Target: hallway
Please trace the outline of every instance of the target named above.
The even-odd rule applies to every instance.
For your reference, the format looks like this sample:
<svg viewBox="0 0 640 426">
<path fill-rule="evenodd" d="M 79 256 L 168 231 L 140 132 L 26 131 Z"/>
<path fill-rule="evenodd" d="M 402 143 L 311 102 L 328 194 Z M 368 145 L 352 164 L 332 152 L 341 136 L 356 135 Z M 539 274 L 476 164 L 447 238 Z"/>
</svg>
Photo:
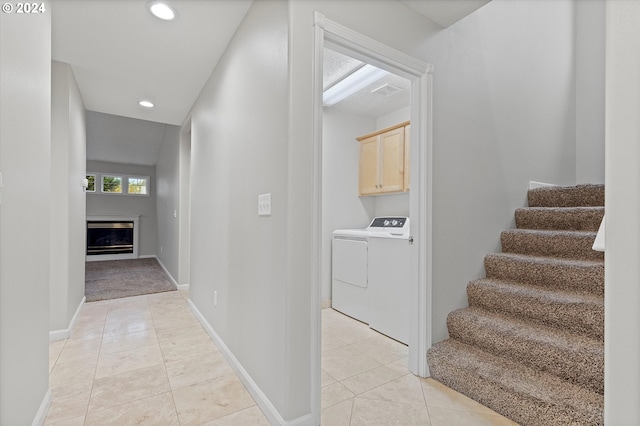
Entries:
<svg viewBox="0 0 640 426">
<path fill-rule="evenodd" d="M 188 291 L 168 292 L 85 304 L 69 339 L 50 343 L 50 385 L 52 389 L 52 405 L 44 424 L 62 426 L 143 424 L 150 425 L 269 425 L 268 421 L 217 348 L 192 314 L 187 304 Z M 404 425 L 514 425 L 509 420 L 430 379 L 420 379 L 408 373 L 406 366 L 406 347 L 331 309 L 323 309 L 322 425 Z"/>
</svg>

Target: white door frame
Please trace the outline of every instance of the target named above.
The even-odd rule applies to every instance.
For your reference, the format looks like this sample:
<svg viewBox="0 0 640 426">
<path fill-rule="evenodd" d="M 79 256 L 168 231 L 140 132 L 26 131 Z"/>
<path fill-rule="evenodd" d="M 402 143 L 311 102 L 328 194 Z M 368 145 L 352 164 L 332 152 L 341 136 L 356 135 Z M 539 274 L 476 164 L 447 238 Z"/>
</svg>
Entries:
<svg viewBox="0 0 640 426">
<path fill-rule="evenodd" d="M 315 12 L 314 66 L 314 120 L 314 216 L 313 220 L 314 252 L 314 288 L 312 299 L 312 346 L 313 380 L 315 384 L 312 394 L 314 407 L 319 413 L 319 399 L 321 316 L 321 282 L 319 277 L 322 260 L 321 254 L 322 204 L 322 128 L 323 112 L 322 97 L 323 47 L 328 47 L 411 80 L 411 179 L 410 208 L 412 245 L 410 259 L 412 299 L 409 350 L 409 370 L 420 377 L 429 377 L 426 352 L 431 345 L 432 246 L 432 96 L 433 66 L 423 62 L 330 20 L 320 13 Z"/>
</svg>

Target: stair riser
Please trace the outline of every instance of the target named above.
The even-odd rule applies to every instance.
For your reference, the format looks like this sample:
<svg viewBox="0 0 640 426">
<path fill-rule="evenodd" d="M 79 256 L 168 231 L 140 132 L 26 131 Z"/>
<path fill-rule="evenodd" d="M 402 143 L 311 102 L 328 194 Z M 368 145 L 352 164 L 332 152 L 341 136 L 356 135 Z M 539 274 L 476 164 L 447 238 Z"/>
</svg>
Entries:
<svg viewBox="0 0 640 426">
<path fill-rule="evenodd" d="M 528 198 L 529 206 L 534 207 L 563 207 L 586 206 L 604 206 L 604 185 L 580 185 L 575 187 L 565 188 L 556 187 L 535 189 L 528 191 Z"/>
<path fill-rule="evenodd" d="M 488 352 L 516 361 L 533 368 L 548 372 L 578 385 L 584 386 L 594 391 L 602 394 L 604 390 L 604 360 L 603 348 L 579 346 L 573 347 L 558 347 L 551 341 L 539 338 L 528 338 L 510 330 L 501 329 L 497 330 L 491 328 L 491 324 L 484 324 L 472 316 L 466 316 L 464 310 L 450 314 L 447 322 L 450 337 L 472 346 L 480 348 Z"/>
<path fill-rule="evenodd" d="M 482 308 L 492 312 L 507 314 L 517 318 L 527 319 L 556 328 L 566 330 L 572 330 L 603 341 L 604 337 L 604 304 L 588 303 L 563 303 L 559 301 L 534 297 L 485 286 L 480 282 L 470 282 L 467 288 L 467 293 L 469 306 Z"/>
<path fill-rule="evenodd" d="M 603 425 L 602 412 L 596 408 L 590 412 L 586 412 L 567 406 L 545 402 L 532 395 L 516 392 L 509 388 L 508 383 L 501 383 L 499 379 L 499 372 L 496 371 L 495 381 L 478 374 L 472 369 L 464 369 L 451 362 L 451 358 L 429 351 L 427 356 L 431 377 L 457 391 L 475 400 L 524 426 L 538 426 Z"/>
<path fill-rule="evenodd" d="M 485 259 L 485 269 L 487 278 L 501 279 L 509 281 L 513 281 L 550 288 L 586 292 L 604 296 L 604 264 L 590 265 L 560 264 L 544 263 L 533 261 L 524 261 L 502 257 L 487 255 Z"/>
<path fill-rule="evenodd" d="M 592 247 L 595 239 L 595 235 L 591 236 L 578 235 L 574 236 L 560 235 L 541 235 L 529 233 L 522 233 L 510 231 L 506 231 L 501 234 L 502 252 L 541 256 L 556 257 L 570 259 L 595 260 L 604 260 L 604 253 L 593 250 Z"/>
<path fill-rule="evenodd" d="M 604 214 L 604 208 L 590 209 L 562 209 L 558 210 L 552 209 L 531 209 L 523 208 L 515 210 L 515 217 L 516 227 L 522 229 L 568 230 L 571 231 L 580 231 L 597 232 Z"/>
</svg>

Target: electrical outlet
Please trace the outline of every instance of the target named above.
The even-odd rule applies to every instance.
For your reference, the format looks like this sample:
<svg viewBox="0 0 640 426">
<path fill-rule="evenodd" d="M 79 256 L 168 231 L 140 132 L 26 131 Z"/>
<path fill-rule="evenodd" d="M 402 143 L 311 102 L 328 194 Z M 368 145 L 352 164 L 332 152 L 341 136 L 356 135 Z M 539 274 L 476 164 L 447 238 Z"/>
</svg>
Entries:
<svg viewBox="0 0 640 426">
<path fill-rule="evenodd" d="M 269 193 L 267 194 L 262 194 L 258 196 L 258 215 L 261 216 L 270 216 L 271 214 L 271 194 Z"/>
<path fill-rule="evenodd" d="M 217 306 L 218 298 L 217 291 L 214 291 L 213 294 L 213 300 L 214 306 Z"/>
</svg>

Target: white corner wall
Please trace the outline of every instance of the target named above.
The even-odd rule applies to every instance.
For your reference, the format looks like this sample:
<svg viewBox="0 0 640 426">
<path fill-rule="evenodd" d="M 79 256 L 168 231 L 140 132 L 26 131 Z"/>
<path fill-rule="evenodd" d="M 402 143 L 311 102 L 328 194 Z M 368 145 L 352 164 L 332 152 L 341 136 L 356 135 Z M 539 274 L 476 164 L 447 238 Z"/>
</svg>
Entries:
<svg viewBox="0 0 640 426">
<path fill-rule="evenodd" d="M 636 1 L 609 1 L 606 9 L 606 190 L 605 323 L 605 425 L 640 425 L 640 406 L 637 401 L 640 394 L 640 336 L 640 269 L 637 264 L 640 257 L 640 126 L 640 76 L 638 72 L 640 65 L 640 3 Z"/>
<path fill-rule="evenodd" d="M 108 173 L 115 173 L 139 176 L 149 176 L 151 180 L 150 196 L 109 195 L 94 193 L 87 193 L 86 200 L 86 216 L 93 216 L 114 215 L 121 216 L 140 215 L 139 230 L 140 245 L 139 250 L 139 256 L 155 256 L 157 244 L 157 217 L 156 194 L 156 167 L 97 161 L 86 161 L 87 172 Z"/>
<path fill-rule="evenodd" d="M 559 184 L 574 184 L 576 176 L 575 37 L 575 2 L 567 0 L 549 2 L 494 0 L 424 43 L 424 55 L 435 67 L 434 79 L 433 222 L 433 342 L 447 338 L 446 317 L 450 311 L 467 306 L 466 285 L 471 280 L 486 276 L 482 260 L 486 254 L 500 250 L 500 231 L 514 226 L 514 210 L 525 205 L 528 182 L 534 180 Z"/>
<path fill-rule="evenodd" d="M 291 231 L 288 227 L 292 212 L 291 205 L 293 197 L 288 182 L 295 158 L 290 154 L 291 146 L 305 143 L 289 137 L 288 23 L 287 1 L 270 0 L 254 2 L 200 95 L 191 112 L 191 254 L 190 299 L 239 364 L 253 384 L 252 391 L 262 394 L 261 406 L 268 409 L 273 421 L 295 421 L 309 412 L 309 327 L 309 300 L 297 294 L 297 288 L 309 294 L 307 280 L 291 281 L 289 271 L 303 266 L 290 263 L 290 253 L 306 248 L 290 244 Z M 272 216 L 257 216 L 258 194 L 271 193 Z M 215 291 L 218 305 L 213 304 Z M 295 230 L 304 234 L 308 229 Z"/>
<path fill-rule="evenodd" d="M 48 383 L 50 227 L 51 103 L 51 4 L 45 0 L 46 13 L 30 15 L 0 13 L 0 171 L 2 178 L 0 213 L 0 425 L 23 425 L 42 424 L 50 399 Z"/>
<path fill-rule="evenodd" d="M 179 277 L 179 238 L 180 186 L 180 127 L 167 125 L 164 131 L 162 144 L 159 153 L 158 161 L 156 165 L 156 196 L 157 218 L 157 236 L 156 251 L 158 259 L 162 263 L 177 284 Z"/>
<path fill-rule="evenodd" d="M 576 120 L 576 183 L 585 183 L 600 184 L 605 182 L 605 0 L 575 1 L 576 13 Z"/>
<path fill-rule="evenodd" d="M 51 223 L 55 225 L 51 227 L 50 306 L 50 331 L 58 331 L 58 337 L 63 338 L 67 335 L 73 318 L 84 297 L 85 281 L 86 200 L 82 182 L 85 177 L 86 153 L 86 129 L 84 105 L 71 68 L 68 64 L 52 61 L 52 121 L 51 144 L 51 182 L 56 183 L 51 186 Z"/>
</svg>

